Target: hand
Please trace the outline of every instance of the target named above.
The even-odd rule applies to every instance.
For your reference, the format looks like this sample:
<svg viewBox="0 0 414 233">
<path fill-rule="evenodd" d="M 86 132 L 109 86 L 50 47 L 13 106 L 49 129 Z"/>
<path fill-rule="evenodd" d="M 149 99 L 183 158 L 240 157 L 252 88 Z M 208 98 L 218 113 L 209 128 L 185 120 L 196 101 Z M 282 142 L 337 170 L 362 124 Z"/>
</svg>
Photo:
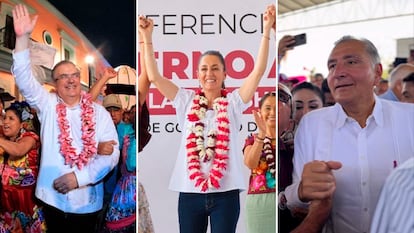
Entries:
<svg viewBox="0 0 414 233">
<path fill-rule="evenodd" d="M 111 155 L 113 153 L 114 147 L 117 144 L 116 141 L 112 140 L 111 141 L 101 142 L 98 143 L 98 149 L 97 153 L 100 155 Z"/>
<path fill-rule="evenodd" d="M 314 161 L 308 163 L 304 166 L 302 174 L 302 179 L 298 191 L 299 199 L 304 202 L 316 200 L 320 200 L 328 198 L 331 198 L 336 188 L 336 182 L 332 170 L 336 170 L 342 167 L 342 163 L 335 161 L 330 161 L 326 162 L 322 161 Z"/>
<path fill-rule="evenodd" d="M 264 30 L 265 29 L 271 30 L 269 29 L 271 28 L 275 28 L 276 26 L 276 12 L 275 5 L 271 4 L 273 5 L 269 5 L 263 15 Z"/>
<path fill-rule="evenodd" d="M 147 42 L 152 43 L 151 38 L 153 30 L 154 24 L 153 25 L 153 20 L 142 15 L 140 15 L 139 18 L 138 26 L 139 32 L 142 37 L 143 42 Z"/>
<path fill-rule="evenodd" d="M 294 43 L 295 43 L 294 37 L 290 35 L 285 35 L 280 40 L 278 44 L 278 54 L 279 58 L 281 58 L 285 56 L 287 51 L 292 49 L 294 48 L 290 46 Z"/>
<path fill-rule="evenodd" d="M 31 19 L 26 6 L 21 4 L 19 4 L 14 7 L 12 11 L 14 28 L 15 32 L 17 38 L 24 36 L 30 36 L 31 32 L 32 32 L 37 21 L 38 16 L 37 15 L 32 18 L 34 19 Z"/>
<path fill-rule="evenodd" d="M 266 125 L 265 121 L 262 117 L 259 111 L 253 110 L 252 109 L 252 113 L 254 117 L 256 124 L 259 130 L 260 133 L 260 131 L 265 133 L 266 131 Z"/>
<path fill-rule="evenodd" d="M 273 28 L 276 33 L 276 8 L 274 4 L 272 4 L 268 6 L 267 9 L 274 18 L 274 22 L 272 26 L 272 30 Z"/>
<path fill-rule="evenodd" d="M 111 67 L 107 67 L 104 69 L 104 73 L 102 74 L 102 78 L 106 78 L 104 79 L 108 80 L 117 76 L 118 73 Z"/>
<path fill-rule="evenodd" d="M 78 184 L 76 176 L 73 171 L 72 173 L 68 173 L 54 180 L 53 185 L 54 188 L 60 193 L 65 194 L 74 189 L 78 188 Z"/>
</svg>

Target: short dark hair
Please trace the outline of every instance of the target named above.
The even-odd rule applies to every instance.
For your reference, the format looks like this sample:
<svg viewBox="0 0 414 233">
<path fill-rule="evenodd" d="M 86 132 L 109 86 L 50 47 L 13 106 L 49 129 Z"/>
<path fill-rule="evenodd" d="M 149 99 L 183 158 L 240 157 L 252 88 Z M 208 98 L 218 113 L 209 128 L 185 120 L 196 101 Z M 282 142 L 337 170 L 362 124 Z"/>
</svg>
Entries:
<svg viewBox="0 0 414 233">
<path fill-rule="evenodd" d="M 67 64 L 71 64 L 77 68 L 79 71 L 79 68 L 71 61 L 67 60 L 63 60 L 59 62 L 53 67 L 52 72 L 52 79 L 55 80 L 56 80 L 55 74 L 56 70 L 59 66 Z"/>
<path fill-rule="evenodd" d="M 405 77 L 402 81 L 405 82 L 414 82 L 414 72 L 411 73 Z"/>
<path fill-rule="evenodd" d="M 272 96 L 275 97 L 276 97 L 276 93 L 274 92 L 268 92 L 263 96 L 262 97 L 259 101 L 259 108 L 261 108 L 264 102 L 267 98 Z"/>
</svg>

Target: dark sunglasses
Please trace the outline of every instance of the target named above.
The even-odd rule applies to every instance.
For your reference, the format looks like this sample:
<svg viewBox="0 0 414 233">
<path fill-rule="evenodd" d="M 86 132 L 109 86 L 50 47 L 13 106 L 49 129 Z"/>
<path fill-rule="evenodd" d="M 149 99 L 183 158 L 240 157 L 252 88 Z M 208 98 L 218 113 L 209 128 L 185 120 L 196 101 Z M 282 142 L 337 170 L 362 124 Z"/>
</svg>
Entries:
<svg viewBox="0 0 414 233">
<path fill-rule="evenodd" d="M 278 92 L 278 100 L 284 103 L 288 104 L 291 98 L 291 96 L 289 94 L 284 91 L 279 89 Z"/>
</svg>

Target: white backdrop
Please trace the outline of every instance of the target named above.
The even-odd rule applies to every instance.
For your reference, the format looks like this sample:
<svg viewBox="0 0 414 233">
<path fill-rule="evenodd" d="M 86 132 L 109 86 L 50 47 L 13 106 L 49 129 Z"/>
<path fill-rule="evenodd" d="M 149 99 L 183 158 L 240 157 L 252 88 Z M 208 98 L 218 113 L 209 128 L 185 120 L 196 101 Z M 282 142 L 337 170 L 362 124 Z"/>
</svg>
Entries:
<svg viewBox="0 0 414 233">
<path fill-rule="evenodd" d="M 243 1 L 233 0 L 224 1 L 214 0 L 207 1 L 173 0 L 168 1 L 156 0 L 147 1 L 142 0 L 138 2 L 138 14 L 146 15 L 154 19 L 155 26 L 153 40 L 153 45 L 158 57 L 157 62 L 161 73 L 166 77 L 170 78 L 181 87 L 199 87 L 195 73 L 199 55 L 207 50 L 219 50 L 225 57 L 227 65 L 227 78 L 225 83 L 228 88 L 239 87 L 246 76 L 253 69 L 253 61 L 256 57 L 262 33 L 262 14 L 267 5 L 275 2 L 270 0 L 247 0 Z M 152 88 L 147 99 L 151 115 L 150 119 L 152 139 L 139 155 L 139 181 L 144 185 L 149 202 L 154 226 L 157 233 L 172 233 L 179 232 L 177 211 L 178 193 L 168 190 L 169 179 L 174 166 L 178 150 L 181 126 L 177 125 L 175 112 L 170 103 L 159 94 L 157 90 Z M 275 64 L 276 44 L 272 33 L 271 48 L 267 69 L 253 100 L 251 107 L 244 113 L 239 139 L 242 148 L 246 137 L 250 132 L 254 132 L 256 128 L 250 113 L 253 108 L 258 108 L 258 101 L 265 92 L 275 89 Z M 237 233 L 245 233 L 244 204 L 246 190 L 240 194 L 241 198 L 241 212 L 238 224 Z M 246 167 L 244 175 L 247 187 L 249 171 Z"/>
</svg>

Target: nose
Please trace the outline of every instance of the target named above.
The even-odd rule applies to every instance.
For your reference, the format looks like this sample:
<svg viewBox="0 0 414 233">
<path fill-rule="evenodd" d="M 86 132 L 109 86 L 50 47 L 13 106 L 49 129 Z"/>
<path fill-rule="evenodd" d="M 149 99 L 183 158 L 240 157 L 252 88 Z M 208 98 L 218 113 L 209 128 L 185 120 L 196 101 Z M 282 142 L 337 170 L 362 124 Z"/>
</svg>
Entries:
<svg viewBox="0 0 414 233">
<path fill-rule="evenodd" d="M 311 111 L 309 107 L 305 106 L 304 105 L 303 111 L 303 115 L 304 115 Z"/>
</svg>

